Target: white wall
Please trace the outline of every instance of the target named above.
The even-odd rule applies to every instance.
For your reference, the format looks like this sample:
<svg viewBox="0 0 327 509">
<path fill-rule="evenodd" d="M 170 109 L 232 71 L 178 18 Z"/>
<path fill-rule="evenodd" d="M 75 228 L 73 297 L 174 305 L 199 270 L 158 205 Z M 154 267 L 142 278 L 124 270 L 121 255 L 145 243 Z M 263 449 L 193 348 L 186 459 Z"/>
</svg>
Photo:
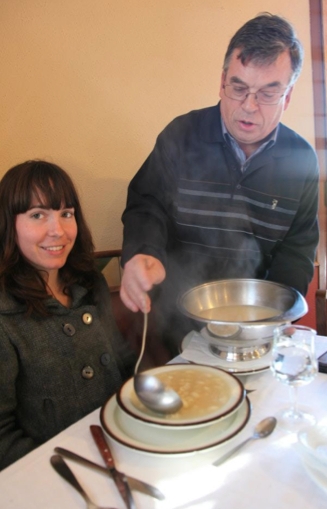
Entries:
<svg viewBox="0 0 327 509">
<path fill-rule="evenodd" d="M 63 166 L 71 175 L 78 186 L 98 250 L 120 247 L 122 236 L 120 217 L 124 207 L 128 183 L 152 148 L 158 133 L 175 115 L 217 103 L 222 61 L 229 39 L 243 23 L 260 12 L 267 11 L 284 16 L 293 23 L 304 45 L 306 53 L 304 70 L 296 86 L 290 107 L 283 120 L 313 144 L 314 140 L 309 21 L 309 0 L 299 0 L 287 3 L 283 0 L 228 0 L 87 0 L 2 0 L 0 12 L 0 178 L 10 166 L 31 158 L 44 158 Z"/>
</svg>

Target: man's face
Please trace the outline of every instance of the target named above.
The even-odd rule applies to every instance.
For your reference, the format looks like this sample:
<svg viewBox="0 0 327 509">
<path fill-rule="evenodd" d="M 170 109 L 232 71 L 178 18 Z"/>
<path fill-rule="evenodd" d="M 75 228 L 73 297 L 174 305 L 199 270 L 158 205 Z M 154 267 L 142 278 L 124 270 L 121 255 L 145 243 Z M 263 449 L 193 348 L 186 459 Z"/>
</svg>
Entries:
<svg viewBox="0 0 327 509">
<path fill-rule="evenodd" d="M 228 131 L 236 140 L 248 156 L 260 146 L 262 140 L 276 128 L 282 116 L 283 111 L 287 109 L 293 88 L 288 86 L 292 73 L 290 56 L 286 51 L 279 56 L 274 63 L 264 66 L 258 66 L 251 62 L 244 66 L 237 57 L 240 51 L 236 49 L 232 54 L 227 72 L 222 73 L 220 92 L 222 117 Z M 242 101 L 237 100 L 227 97 L 223 86 L 232 84 L 248 88 L 249 95 Z M 258 104 L 254 93 L 260 90 L 277 92 L 277 104 Z"/>
</svg>

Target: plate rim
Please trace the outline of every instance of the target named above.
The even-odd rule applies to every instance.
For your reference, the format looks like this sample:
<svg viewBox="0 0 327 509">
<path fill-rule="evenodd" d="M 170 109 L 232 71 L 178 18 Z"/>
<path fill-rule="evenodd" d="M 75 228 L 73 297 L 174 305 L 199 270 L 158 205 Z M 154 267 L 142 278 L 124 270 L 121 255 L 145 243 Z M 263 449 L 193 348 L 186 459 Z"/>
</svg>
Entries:
<svg viewBox="0 0 327 509">
<path fill-rule="evenodd" d="M 268 365 L 264 365 L 258 368 L 239 369 L 235 366 L 228 369 L 228 366 L 224 364 L 220 364 L 216 366 L 208 365 L 206 366 L 215 367 L 230 374 L 239 375 L 246 375 L 258 373 L 261 373 L 270 369 L 270 363 L 266 364 Z M 187 337 L 191 333 L 188 333 L 183 339 L 180 345 L 180 354 L 182 357 L 183 349 L 183 342 Z M 209 340 L 201 334 L 203 329 L 200 331 L 193 331 L 202 336 L 205 342 L 209 344 Z M 189 361 L 188 359 L 184 359 L 190 364 L 199 365 L 194 361 Z M 219 357 L 215 357 L 217 360 L 217 362 L 220 362 Z M 244 363 L 250 361 L 241 361 Z M 206 365 L 203 362 L 202 365 Z"/>
<path fill-rule="evenodd" d="M 203 446 L 193 447 L 187 450 L 175 451 L 177 450 L 167 450 L 149 449 L 150 445 L 145 443 L 144 446 L 138 445 L 136 444 L 141 442 L 131 438 L 115 423 L 115 419 L 114 412 L 118 405 L 116 395 L 115 393 L 101 408 L 100 415 L 100 421 L 102 426 L 109 437 L 122 445 L 131 449 L 137 450 L 150 455 L 164 455 L 171 456 L 175 455 L 179 456 L 192 454 L 196 452 L 200 452 L 214 448 L 229 441 L 243 430 L 251 417 L 251 404 L 249 398 L 246 396 L 237 412 L 239 412 L 244 409 L 245 414 L 243 420 L 239 423 L 237 427 L 224 438 Z M 121 438 L 111 430 L 105 421 L 104 417 L 105 409 L 109 405 L 113 406 L 110 417 L 120 432 L 126 439 Z M 131 440 L 138 443 L 130 443 Z"/>
</svg>

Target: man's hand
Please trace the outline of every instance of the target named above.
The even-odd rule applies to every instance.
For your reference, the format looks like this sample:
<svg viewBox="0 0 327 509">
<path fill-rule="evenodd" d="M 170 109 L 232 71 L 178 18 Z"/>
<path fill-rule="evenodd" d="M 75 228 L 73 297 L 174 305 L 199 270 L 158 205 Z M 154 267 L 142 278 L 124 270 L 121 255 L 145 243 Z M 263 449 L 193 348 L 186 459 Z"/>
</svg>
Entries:
<svg viewBox="0 0 327 509">
<path fill-rule="evenodd" d="M 140 310 L 143 312 L 149 312 L 151 308 L 151 301 L 147 293 L 154 285 L 159 284 L 165 279 L 166 275 L 165 269 L 161 262 L 157 258 L 148 255 L 138 254 L 129 260 L 125 265 L 121 285 L 120 296 L 124 304 L 131 310 L 135 312 Z"/>
</svg>

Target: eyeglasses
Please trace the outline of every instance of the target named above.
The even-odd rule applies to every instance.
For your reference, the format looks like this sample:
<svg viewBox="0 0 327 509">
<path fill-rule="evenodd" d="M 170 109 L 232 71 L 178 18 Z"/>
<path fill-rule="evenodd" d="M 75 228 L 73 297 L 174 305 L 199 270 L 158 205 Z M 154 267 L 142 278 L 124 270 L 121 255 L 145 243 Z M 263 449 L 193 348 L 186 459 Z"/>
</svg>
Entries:
<svg viewBox="0 0 327 509">
<path fill-rule="evenodd" d="M 280 91 L 274 92 L 268 89 L 261 89 L 256 92 L 249 92 L 249 88 L 235 83 L 236 84 L 223 85 L 224 90 L 225 94 L 228 98 L 242 102 L 250 95 L 253 94 L 258 104 L 267 105 L 275 105 L 279 103 L 281 99 L 285 94 L 287 89 L 285 89 L 281 95 Z"/>
</svg>

